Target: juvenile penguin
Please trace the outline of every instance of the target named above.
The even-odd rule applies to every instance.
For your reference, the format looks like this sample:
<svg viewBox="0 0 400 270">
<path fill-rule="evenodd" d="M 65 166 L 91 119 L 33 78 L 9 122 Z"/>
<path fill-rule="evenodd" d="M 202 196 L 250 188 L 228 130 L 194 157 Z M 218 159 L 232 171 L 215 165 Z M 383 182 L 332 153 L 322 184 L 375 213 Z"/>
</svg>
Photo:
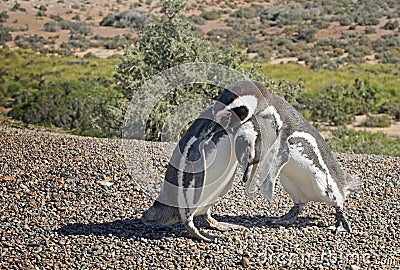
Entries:
<svg viewBox="0 0 400 270">
<path fill-rule="evenodd" d="M 235 136 L 235 151 L 236 157 L 239 163 L 244 170 L 243 177 L 243 182 L 247 182 L 251 178 L 254 173 L 253 168 L 260 160 L 259 160 L 261 153 L 261 147 L 260 138 L 261 140 L 260 132 L 257 121 L 256 121 L 254 116 L 249 120 L 240 126 Z"/>
<path fill-rule="evenodd" d="M 249 193 L 254 193 L 257 186 L 268 200 L 272 201 L 276 181 L 279 176 L 283 187 L 293 200 L 294 205 L 289 212 L 275 221 L 276 224 L 288 224 L 294 221 L 301 212 L 304 205 L 310 201 L 324 202 L 336 208 L 336 224 L 328 227 L 336 232 L 345 231 L 351 232 L 351 228 L 346 219 L 344 212 L 344 202 L 349 193 L 359 188 L 357 178 L 344 172 L 336 161 L 327 144 L 319 133 L 301 114 L 282 98 L 269 92 L 261 83 L 255 83 L 259 93 L 255 93 L 252 82 L 245 82 L 240 84 L 244 89 L 240 93 L 245 96 L 254 95 L 257 99 L 257 108 L 252 109 L 259 128 L 259 134 L 252 138 L 243 140 L 247 145 L 248 149 L 256 150 L 261 148 L 261 155 L 252 162 L 248 162 L 245 172 L 252 171 L 243 178 L 248 181 L 247 186 Z M 260 175 L 258 184 L 254 177 L 254 173 L 258 165 L 260 166 Z M 224 114 L 224 109 L 220 110 L 219 114 Z M 262 139 L 253 140 L 258 137 Z"/>
<path fill-rule="evenodd" d="M 146 224 L 154 224 L 169 225 L 180 221 L 183 222 L 189 233 L 193 237 L 206 241 L 211 241 L 214 237 L 199 231 L 194 225 L 193 218 L 197 216 L 201 216 L 209 227 L 224 231 L 240 228 L 241 226 L 216 221 L 211 215 L 210 209 L 220 197 L 224 196 L 231 188 L 238 164 L 233 144 L 236 134 L 242 134 L 241 125 L 248 121 L 253 113 L 252 108 L 256 107 L 254 97 L 248 97 L 244 96 L 240 98 L 231 91 L 226 90 L 221 96 L 216 104 L 199 116 L 188 129 L 178 143 L 167 167 L 163 186 L 159 195 L 153 206 L 143 214 L 142 221 Z M 231 102 L 234 98 L 236 102 Z"/>
</svg>

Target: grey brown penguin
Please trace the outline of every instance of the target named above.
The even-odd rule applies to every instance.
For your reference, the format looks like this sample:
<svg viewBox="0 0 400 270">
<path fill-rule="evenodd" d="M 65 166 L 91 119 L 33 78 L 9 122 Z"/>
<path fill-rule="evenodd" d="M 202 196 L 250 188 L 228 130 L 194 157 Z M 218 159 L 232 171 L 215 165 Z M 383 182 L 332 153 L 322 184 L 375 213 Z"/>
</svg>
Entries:
<svg viewBox="0 0 400 270">
<path fill-rule="evenodd" d="M 327 144 L 317 130 L 294 108 L 281 97 L 271 93 L 261 83 L 255 83 L 258 91 L 255 91 L 253 82 L 241 82 L 242 91 L 237 91 L 244 96 L 254 96 L 257 101 L 257 108 L 251 109 L 254 113 L 250 119 L 257 123 L 256 129 L 253 123 L 247 129 L 248 133 L 252 135 L 252 130 L 258 129 L 258 133 L 243 140 L 241 149 L 247 149 L 241 152 L 242 156 L 248 152 L 258 153 L 258 157 L 253 160 L 249 154 L 248 164 L 245 170 L 244 179 L 247 183 L 248 193 L 252 194 L 259 188 L 268 201 L 272 201 L 276 182 L 279 176 L 284 189 L 295 203 L 288 213 L 274 221 L 275 224 L 288 224 L 293 222 L 301 212 L 305 204 L 310 201 L 324 202 L 336 208 L 336 223 L 329 227 L 337 233 L 344 230 L 352 232 L 344 213 L 344 202 L 351 191 L 357 190 L 359 184 L 356 177 L 344 172 L 336 161 Z M 254 175 L 259 165 L 259 178 L 258 182 Z M 218 113 L 222 115 L 226 112 L 222 108 Z"/>
</svg>

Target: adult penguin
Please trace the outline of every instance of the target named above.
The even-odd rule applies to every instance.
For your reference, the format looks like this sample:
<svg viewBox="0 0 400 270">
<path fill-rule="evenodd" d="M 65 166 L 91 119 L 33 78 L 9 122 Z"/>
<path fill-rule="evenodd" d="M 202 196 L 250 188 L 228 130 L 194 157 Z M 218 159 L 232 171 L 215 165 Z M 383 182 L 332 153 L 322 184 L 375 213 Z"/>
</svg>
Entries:
<svg viewBox="0 0 400 270">
<path fill-rule="evenodd" d="M 216 202 L 230 190 L 239 163 L 235 156 L 234 142 L 237 134 L 242 134 L 242 130 L 247 124 L 242 127 L 252 116 L 257 105 L 256 97 L 252 95 L 243 95 L 239 97 L 239 93 L 242 88 L 240 84 L 231 87 L 223 92 L 214 106 L 207 110 L 198 117 L 183 135 L 175 149 L 167 167 L 163 185 L 160 194 L 150 209 L 143 214 L 142 221 L 147 225 L 155 224 L 168 225 L 182 221 L 192 237 L 206 241 L 211 241 L 214 237 L 198 230 L 193 221 L 193 217 L 200 216 L 209 227 L 224 231 L 240 228 L 241 226 L 216 221 L 211 215 L 210 209 Z"/>
<path fill-rule="evenodd" d="M 300 113 L 280 96 L 270 93 L 262 84 L 245 81 L 237 85 L 237 96 L 231 96 L 231 101 L 225 101 L 226 107 L 214 112 L 215 115 L 229 115 L 230 104 L 235 104 L 239 98 L 253 96 L 257 102 L 256 106 L 251 109 L 252 114 L 250 118 L 256 119 L 259 133 L 247 139 L 248 144 L 247 149 L 260 153 L 258 158 L 254 160 L 248 155 L 248 166 L 245 170 L 244 181 L 248 180 L 247 189 L 250 194 L 254 193 L 258 187 L 268 200 L 272 201 L 276 181 L 279 177 L 284 189 L 295 203 L 288 213 L 274 221 L 275 224 L 288 224 L 293 222 L 301 212 L 305 204 L 310 201 L 324 202 L 336 208 L 336 223 L 329 227 L 337 233 L 341 231 L 351 232 L 351 228 L 344 214 L 344 203 L 350 192 L 358 189 L 358 181 L 356 177 L 344 172 L 336 161 L 327 144 L 319 133 Z M 259 182 L 254 176 L 258 165 L 260 169 Z M 219 126 L 214 126 L 214 132 L 218 132 Z M 246 154 L 243 150 L 241 155 Z"/>
</svg>

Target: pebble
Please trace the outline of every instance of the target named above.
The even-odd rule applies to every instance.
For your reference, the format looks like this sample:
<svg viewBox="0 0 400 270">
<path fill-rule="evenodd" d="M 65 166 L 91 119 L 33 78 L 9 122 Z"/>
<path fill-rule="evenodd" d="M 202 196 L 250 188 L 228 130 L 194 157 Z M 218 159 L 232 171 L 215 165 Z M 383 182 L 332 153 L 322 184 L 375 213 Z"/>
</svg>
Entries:
<svg viewBox="0 0 400 270">
<path fill-rule="evenodd" d="M 121 146 L 121 140 L 89 138 L 7 127 L 0 127 L 0 266 L 5 269 L 108 269 L 115 268 L 128 269 L 237 269 L 250 268 L 279 269 L 286 268 L 333 269 L 394 269 L 400 267 L 399 248 L 400 200 L 399 196 L 400 158 L 383 156 L 338 154 L 338 160 L 345 170 L 359 175 L 362 183 L 361 191 L 351 195 L 346 205 L 346 214 L 353 229 L 353 234 L 340 234 L 336 236 L 324 228 L 334 222 L 333 208 L 321 203 L 309 203 L 305 208 L 302 221 L 287 227 L 276 227 L 269 225 L 272 218 L 283 214 L 291 208 L 291 200 L 278 184 L 274 201 L 270 204 L 259 194 L 253 199 L 247 197 L 238 175 L 235 186 L 211 211 L 217 219 L 246 226 L 246 230 L 222 232 L 210 230 L 198 222 L 200 230 L 220 237 L 210 244 L 191 239 L 182 224 L 176 224 L 169 227 L 145 226 L 139 219 L 144 210 L 151 206 L 153 200 L 136 181 L 141 177 L 147 177 L 146 166 L 153 166 L 153 180 L 162 180 L 173 144 L 163 143 L 145 143 L 151 150 L 148 164 L 139 164 L 142 142 L 132 149 L 131 161 L 138 166 L 127 169 Z"/>
<path fill-rule="evenodd" d="M 244 257 L 243 257 L 241 262 L 242 264 L 245 268 L 249 268 L 250 266 L 250 262 L 248 258 Z"/>
</svg>

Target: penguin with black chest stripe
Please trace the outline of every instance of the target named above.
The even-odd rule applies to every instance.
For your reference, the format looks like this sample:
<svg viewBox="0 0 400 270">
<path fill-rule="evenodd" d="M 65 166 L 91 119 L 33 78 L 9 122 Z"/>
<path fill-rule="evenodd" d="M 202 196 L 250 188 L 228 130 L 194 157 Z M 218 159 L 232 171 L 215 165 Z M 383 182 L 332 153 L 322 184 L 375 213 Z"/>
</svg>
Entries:
<svg viewBox="0 0 400 270">
<path fill-rule="evenodd" d="M 301 212 L 304 205 L 310 201 L 324 202 L 336 208 L 336 223 L 329 227 L 337 233 L 341 231 L 352 232 L 344 213 L 344 203 L 347 196 L 358 188 L 358 181 L 356 177 L 344 172 L 336 161 L 325 141 L 319 133 L 301 114 L 282 98 L 269 92 L 261 83 L 243 82 L 239 86 L 243 88 L 239 93 L 244 96 L 252 95 L 257 98 L 257 108 L 252 109 L 253 114 L 251 118 L 253 123 L 245 128 L 247 135 L 238 138 L 242 145 L 239 154 L 243 159 L 242 164 L 246 166 L 243 180 L 247 182 L 247 189 L 250 194 L 254 193 L 258 187 L 268 200 L 272 201 L 276 181 L 279 177 L 284 190 L 289 194 L 295 204 L 288 213 L 277 219 L 273 223 L 286 225 L 292 223 Z M 259 165 L 259 182 L 254 178 L 255 172 Z M 226 110 L 222 108 L 217 114 L 224 115 Z M 257 153 L 253 159 L 251 153 Z M 257 128 L 252 124 L 257 122 Z"/>
<path fill-rule="evenodd" d="M 239 163 L 236 157 L 234 142 L 248 130 L 248 121 L 254 113 L 251 109 L 257 107 L 257 102 L 254 96 L 243 96 L 239 97 L 231 90 L 226 90 L 220 97 L 217 103 L 198 117 L 184 134 L 177 145 L 169 162 L 160 194 L 152 207 L 143 214 L 142 221 L 146 224 L 155 224 L 168 225 L 182 221 L 191 236 L 206 241 L 211 241 L 214 237 L 198 230 L 194 224 L 193 217 L 201 216 L 209 227 L 224 231 L 241 228 L 241 226 L 217 221 L 211 216 L 210 209 L 220 197 L 224 196 L 231 188 Z M 251 159 L 250 154 L 247 159 Z"/>
</svg>

